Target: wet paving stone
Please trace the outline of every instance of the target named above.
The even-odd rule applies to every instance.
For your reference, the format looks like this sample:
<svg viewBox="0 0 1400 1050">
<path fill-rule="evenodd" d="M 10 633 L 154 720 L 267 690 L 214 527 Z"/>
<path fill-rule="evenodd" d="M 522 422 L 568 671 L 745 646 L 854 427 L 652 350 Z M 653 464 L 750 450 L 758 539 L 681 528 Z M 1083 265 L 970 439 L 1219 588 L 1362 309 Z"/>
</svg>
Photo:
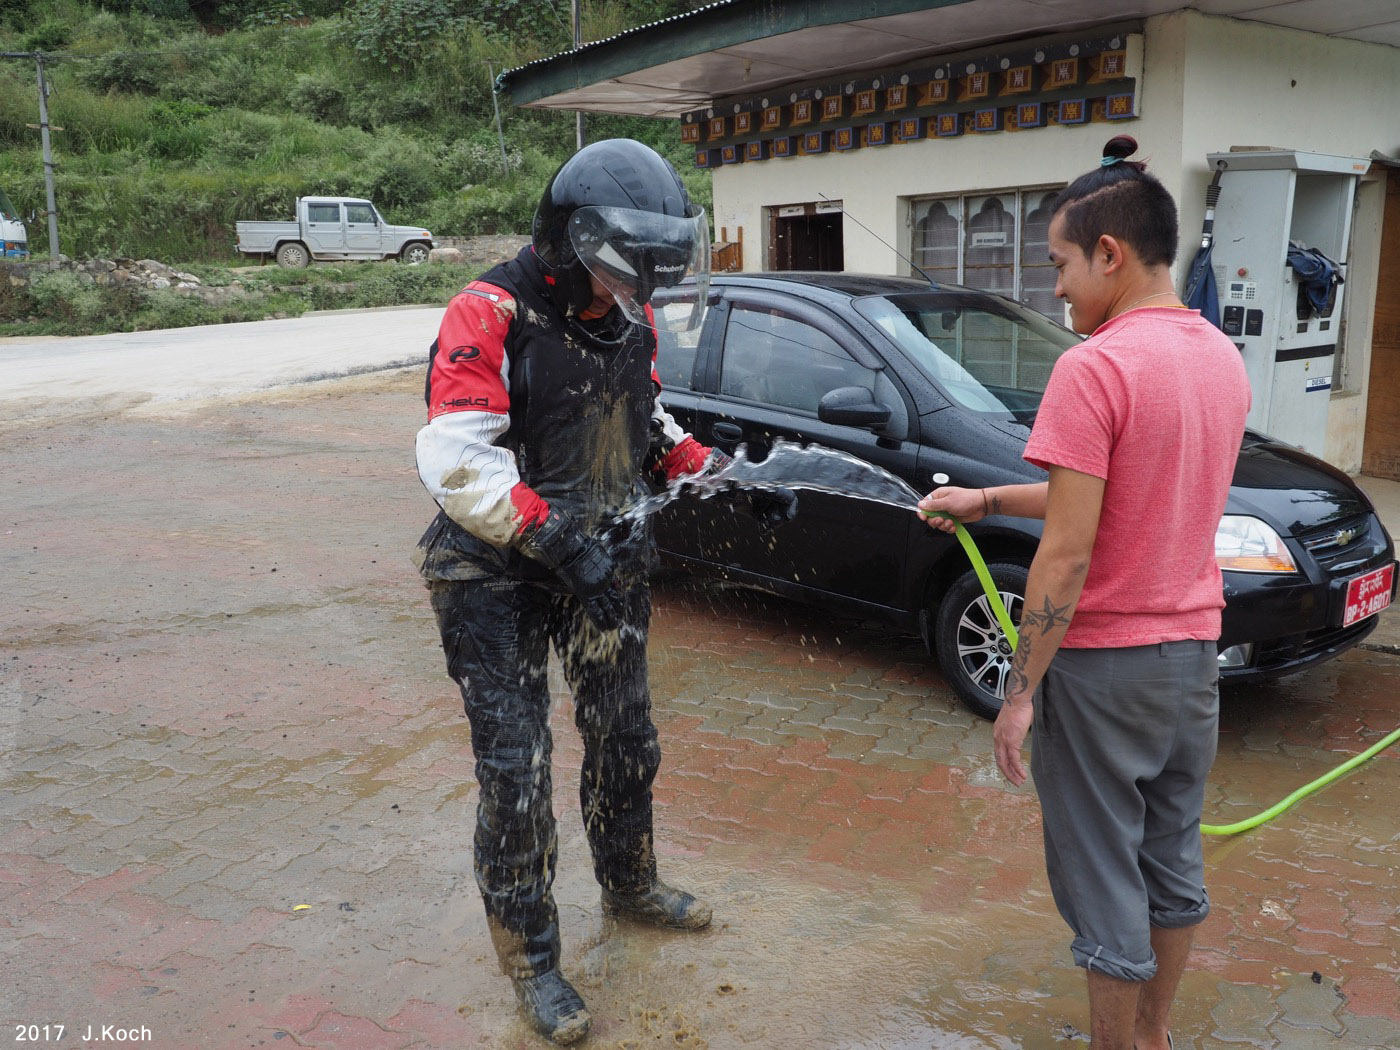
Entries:
<svg viewBox="0 0 1400 1050">
<path fill-rule="evenodd" d="M 145 1023 L 156 1047 L 536 1047 L 493 960 L 472 876 L 473 766 L 460 698 L 445 676 L 431 611 L 405 557 L 430 513 L 409 456 L 421 406 L 421 377 L 405 373 L 95 419 L 80 427 L 5 427 L 0 459 L 6 502 L 0 558 L 15 589 L 0 613 L 0 903 L 0 924 L 10 941 L 0 1020 Z M 960 707 L 915 638 L 773 598 L 666 574 L 656 581 L 650 684 L 664 755 L 655 795 L 661 871 L 715 904 L 714 928 L 684 937 L 603 917 L 576 802 L 581 750 L 563 677 L 552 667 L 559 902 L 566 971 L 576 977 L 596 1017 L 589 1047 L 1035 1048 L 1084 1046 L 1064 1033 L 1088 1029 L 1084 987 L 1044 879 L 1035 792 L 1007 786 L 992 762 L 990 726 Z M 1389 751 L 1261 829 L 1205 846 L 1213 912 L 1201 928 L 1173 1021 L 1177 1047 L 1395 1048 L 1400 1027 L 1400 843 L 1391 806 L 1400 756 Z M 1301 676 L 1227 694 L 1206 819 L 1223 823 L 1253 814 L 1400 725 L 1400 657 L 1356 651 Z M 104 480 L 100 544 L 64 542 L 91 529 L 91 507 L 53 489 L 51 479 L 75 462 Z"/>
</svg>

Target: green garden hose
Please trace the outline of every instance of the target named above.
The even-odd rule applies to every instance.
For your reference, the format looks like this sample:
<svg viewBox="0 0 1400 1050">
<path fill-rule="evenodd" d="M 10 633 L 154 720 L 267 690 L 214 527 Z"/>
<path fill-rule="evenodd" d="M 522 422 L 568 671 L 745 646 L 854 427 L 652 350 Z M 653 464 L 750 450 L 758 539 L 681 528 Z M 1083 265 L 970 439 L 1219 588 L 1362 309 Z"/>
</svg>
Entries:
<svg viewBox="0 0 1400 1050">
<path fill-rule="evenodd" d="M 1201 825 L 1201 833 L 1216 836 L 1233 835 L 1252 829 L 1274 818 L 1308 795 L 1325 786 L 1371 758 L 1400 739 L 1400 727 L 1363 752 L 1344 762 L 1329 772 L 1298 789 L 1275 805 L 1248 819 L 1227 825 Z M 942 517 L 955 522 L 955 533 L 981 584 L 997 620 L 1014 650 L 1018 643 L 1018 636 L 998 589 L 974 541 L 963 525 L 949 515 L 941 513 L 928 513 L 918 510 L 923 518 Z"/>
<path fill-rule="evenodd" d="M 926 519 L 940 517 L 955 522 L 955 535 L 972 565 L 997 620 L 1014 651 L 1018 643 L 1018 634 L 984 560 L 974 541 L 963 525 L 950 515 L 941 512 L 929 513 L 919 510 L 919 514 Z"/>
<path fill-rule="evenodd" d="M 1271 819 L 1284 811 L 1301 799 L 1335 780 L 1400 739 L 1400 727 L 1363 752 L 1344 762 L 1329 772 L 1300 788 L 1270 808 L 1246 820 L 1223 826 L 1201 825 L 1202 833 L 1212 835 L 1233 835 L 1253 828 Z"/>
</svg>

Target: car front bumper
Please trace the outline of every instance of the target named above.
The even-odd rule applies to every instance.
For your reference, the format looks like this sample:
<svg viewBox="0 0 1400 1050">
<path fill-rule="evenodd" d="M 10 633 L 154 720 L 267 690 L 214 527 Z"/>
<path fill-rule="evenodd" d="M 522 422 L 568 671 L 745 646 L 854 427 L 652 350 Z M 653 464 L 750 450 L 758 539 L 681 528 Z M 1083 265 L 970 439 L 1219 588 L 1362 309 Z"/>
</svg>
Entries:
<svg viewBox="0 0 1400 1050">
<path fill-rule="evenodd" d="M 1225 573 L 1226 608 L 1222 616 L 1221 652 L 1236 646 L 1251 646 L 1245 665 L 1221 668 L 1222 682 L 1261 680 L 1294 673 L 1332 658 L 1359 644 L 1377 627 L 1382 612 L 1346 626 L 1343 622 L 1347 583 L 1354 578 L 1396 562 L 1394 546 L 1378 519 L 1371 515 L 1366 532 L 1349 550 L 1317 556 L 1301 544 L 1289 543 L 1302 572 L 1284 575 Z M 1393 575 L 1391 593 L 1392 605 L 1400 584 L 1400 566 Z"/>
</svg>

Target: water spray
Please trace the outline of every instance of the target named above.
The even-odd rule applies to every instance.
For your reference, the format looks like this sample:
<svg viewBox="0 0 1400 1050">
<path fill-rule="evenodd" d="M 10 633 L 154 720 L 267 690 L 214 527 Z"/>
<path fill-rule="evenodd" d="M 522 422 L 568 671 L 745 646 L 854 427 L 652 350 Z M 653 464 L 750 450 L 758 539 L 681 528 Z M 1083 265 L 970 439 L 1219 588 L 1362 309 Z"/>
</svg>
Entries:
<svg viewBox="0 0 1400 1050">
<path fill-rule="evenodd" d="M 719 495 L 734 487 L 764 489 L 787 488 L 826 492 L 872 501 L 904 510 L 912 509 L 925 519 L 939 517 L 954 522 L 956 536 L 977 576 L 996 619 L 1014 651 L 1018 643 L 1018 633 L 977 545 L 962 523 L 945 512 L 926 512 L 916 506 L 921 496 L 907 483 L 874 465 L 849 454 L 816 445 L 806 447 L 780 439 L 774 442 L 766 458 L 757 463 L 748 458 L 746 446 L 740 445 L 733 459 L 719 471 L 689 475 L 660 493 L 639 501 L 619 515 L 616 524 L 630 527 L 691 489 L 703 499 Z M 1360 765 L 1400 739 L 1400 728 L 1364 751 L 1250 819 L 1227 825 L 1201 825 L 1202 832 L 1209 835 L 1232 835 L 1257 827 L 1290 808 L 1293 804 Z M 950 477 L 942 472 L 931 477 L 935 486 L 947 485 Z"/>
</svg>

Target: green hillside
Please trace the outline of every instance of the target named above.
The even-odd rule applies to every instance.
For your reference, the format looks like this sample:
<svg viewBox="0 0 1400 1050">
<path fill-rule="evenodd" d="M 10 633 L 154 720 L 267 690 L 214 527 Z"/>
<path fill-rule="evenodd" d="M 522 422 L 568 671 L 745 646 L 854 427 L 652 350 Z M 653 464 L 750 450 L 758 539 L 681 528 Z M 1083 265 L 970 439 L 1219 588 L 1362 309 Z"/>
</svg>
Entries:
<svg viewBox="0 0 1400 1050">
<path fill-rule="evenodd" d="M 232 262 L 235 220 L 291 218 L 294 199 L 303 194 L 364 195 L 376 201 L 391 222 L 423 224 L 442 237 L 525 231 L 544 180 L 574 148 L 573 114 L 501 109 L 510 174 L 505 174 L 493 116 L 489 74 L 566 48 L 571 38 L 568 0 L 357 0 L 344 4 L 313 0 L 110 0 L 0 0 L 0 50 L 50 53 L 50 119 L 53 124 L 61 245 L 66 256 L 155 258 L 169 263 Z M 37 105 L 34 63 L 0 60 L 0 184 L 23 214 L 44 208 Z M 589 139 L 631 135 L 670 155 L 700 201 L 709 207 L 709 175 L 693 170 L 673 122 L 633 118 L 589 117 Z M 592 0 L 584 5 L 584 39 L 595 39 L 699 5 L 681 0 Z M 29 228 L 35 255 L 47 250 L 43 221 Z"/>
</svg>

